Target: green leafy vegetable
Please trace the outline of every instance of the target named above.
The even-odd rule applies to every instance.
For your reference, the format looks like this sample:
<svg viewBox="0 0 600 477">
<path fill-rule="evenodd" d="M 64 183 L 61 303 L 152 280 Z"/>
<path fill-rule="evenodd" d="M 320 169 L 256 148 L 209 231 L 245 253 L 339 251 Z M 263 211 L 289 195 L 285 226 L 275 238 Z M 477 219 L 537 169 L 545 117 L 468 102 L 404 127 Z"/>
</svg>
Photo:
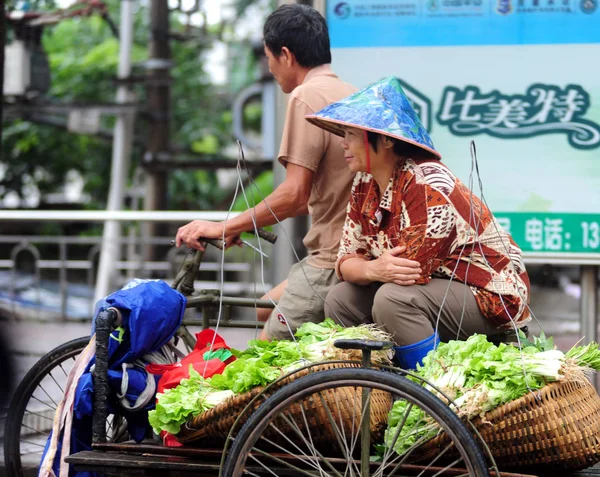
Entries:
<svg viewBox="0 0 600 477">
<path fill-rule="evenodd" d="M 569 379 L 574 380 L 585 379 L 585 371 L 591 369 L 600 370 L 600 351 L 597 343 L 575 347 L 565 354 L 554 348 L 553 338 L 547 339 L 543 334 L 528 341 L 524 335 L 520 336 L 521 348 L 503 343 L 496 345 L 488 341 L 485 335 L 473 335 L 465 341 L 451 341 L 441 344 L 424 358 L 422 366 L 418 366 L 416 374 L 431 383 L 430 390 L 445 399 L 436 388 L 455 402 L 457 408 L 451 407 L 460 415 L 469 419 L 489 411 L 502 404 L 518 399 L 529 391 L 539 389 L 549 382 Z M 395 402 L 390 413 L 384 448 L 393 447 L 398 454 L 405 454 L 416 443 L 420 444 L 432 437 L 439 431 L 437 424 L 428 420 L 417 406 L 407 407 L 405 401 L 400 400 Z"/>
<path fill-rule="evenodd" d="M 149 423 L 157 433 L 163 430 L 173 434 L 178 433 L 182 424 L 189 418 L 197 415 L 223 402 L 235 394 L 229 390 L 219 391 L 211 388 L 195 369 L 190 364 L 190 378 L 182 380 L 179 386 L 166 390 L 161 394 L 157 394 L 158 401 L 155 409 L 149 412 Z"/>
<path fill-rule="evenodd" d="M 579 366 L 585 366 L 594 370 L 600 370 L 600 352 L 598 343 L 594 342 L 584 346 L 574 346 L 565 354 L 566 358 L 574 360 Z"/>
<path fill-rule="evenodd" d="M 204 380 L 196 371 L 190 372 L 190 379 L 182 380 L 180 385 L 157 396 L 156 410 L 150 412 L 150 424 L 158 434 L 162 429 L 174 434 L 179 432 L 181 424 L 191 417 L 197 415 L 213 406 L 213 402 L 223 402 L 226 398 L 235 394 L 242 394 L 257 386 L 266 386 L 294 369 L 309 363 L 335 359 L 361 359 L 360 351 L 339 349 L 334 346 L 335 339 L 347 338 L 390 341 L 390 336 L 373 325 L 364 325 L 346 328 L 336 324 L 329 318 L 318 324 L 305 323 L 298 330 L 296 334 L 297 341 L 277 340 L 269 341 L 253 340 L 248 343 L 248 348 L 242 351 L 233 349 L 229 352 L 235 356 L 236 360 L 227 365 L 222 374 Z M 205 358 L 218 358 L 223 360 L 230 356 L 226 350 L 217 350 L 205 354 Z M 381 351 L 373 353 L 374 360 L 389 361 L 389 351 Z"/>
</svg>

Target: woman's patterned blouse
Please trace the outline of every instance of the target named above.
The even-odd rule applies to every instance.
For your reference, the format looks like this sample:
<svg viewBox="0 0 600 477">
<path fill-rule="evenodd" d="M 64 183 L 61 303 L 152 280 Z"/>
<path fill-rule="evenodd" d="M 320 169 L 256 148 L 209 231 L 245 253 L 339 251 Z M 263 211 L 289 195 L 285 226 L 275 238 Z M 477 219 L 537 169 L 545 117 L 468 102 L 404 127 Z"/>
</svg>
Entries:
<svg viewBox="0 0 600 477">
<path fill-rule="evenodd" d="M 522 260 L 522 252 L 510 236 L 499 224 L 484 203 L 477 197 L 440 161 L 407 159 L 399 164 L 382 196 L 376 182 L 370 174 L 358 173 L 354 181 L 336 265 L 337 276 L 343 280 L 340 267 L 345 260 L 356 257 L 371 261 L 379 257 L 387 250 L 403 244 L 408 248 L 400 257 L 419 261 L 423 274 L 416 284 L 426 284 L 433 278 L 455 279 L 468 285 L 473 292 L 482 314 L 493 324 L 500 328 L 512 328 L 511 320 L 521 326 L 531 319 L 528 306 L 530 288 L 529 279 Z"/>
</svg>

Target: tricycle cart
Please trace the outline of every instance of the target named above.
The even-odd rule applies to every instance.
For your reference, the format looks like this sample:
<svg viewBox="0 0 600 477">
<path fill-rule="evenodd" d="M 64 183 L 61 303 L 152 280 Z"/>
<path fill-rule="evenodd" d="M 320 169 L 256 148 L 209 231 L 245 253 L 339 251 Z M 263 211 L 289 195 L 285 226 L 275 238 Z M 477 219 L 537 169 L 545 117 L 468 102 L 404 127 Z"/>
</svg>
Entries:
<svg viewBox="0 0 600 477">
<path fill-rule="evenodd" d="M 517 449 L 518 435 L 504 443 L 492 436 L 493 446 L 481 437 L 481 427 L 457 417 L 450 399 L 441 400 L 442 391 L 430 392 L 430 383 L 408 380 L 407 371 L 387 366 L 373 366 L 370 353 L 391 347 L 391 343 L 359 340 L 337 340 L 336 347 L 361 351 L 362 360 L 329 361 L 303 367 L 262 389 L 256 389 L 231 399 L 189 420 L 177 436 L 183 447 L 166 447 L 151 439 L 134 444 L 116 428 L 121 416 L 107 414 L 108 387 L 106 381 L 109 336 L 119 318 L 118 310 L 110 309 L 100 313 L 96 322 L 96 344 L 95 385 L 92 450 L 72 454 L 65 460 L 76 469 L 118 476 L 140 475 L 159 476 L 339 476 L 446 475 L 453 476 L 524 475 L 499 471 L 494 456 L 501 447 L 511 449 L 506 458 L 510 465 L 510 456 L 536 447 Z M 61 345 L 37 363 L 20 385 L 12 402 L 5 438 L 5 459 L 9 477 L 25 476 L 26 466 L 22 454 L 28 443 L 22 436 L 31 419 L 30 408 L 39 397 L 40 389 L 49 398 L 45 401 L 56 405 L 55 399 L 44 391 L 43 382 L 49 380 L 58 385 L 59 373 L 66 375 L 65 364 L 76 357 L 87 344 L 87 337 Z M 204 252 L 197 252 L 185 262 L 172 287 L 189 296 L 186 307 L 245 306 L 274 307 L 273 302 L 225 297 L 204 292 L 192 297 L 195 280 Z M 419 420 L 432 431 L 399 442 L 398 437 L 404 425 L 411 425 L 408 411 L 418 409 Z M 382 444 L 392 403 L 403 402 L 405 411 L 397 417 L 395 435 L 387 435 L 387 448 Z M 594 443 L 571 458 L 582 467 L 596 462 L 600 443 Z M 185 323 L 177 333 L 190 349 L 195 345 Z M 591 408 L 585 419 L 598 421 L 598 406 Z M 546 473 L 554 463 L 550 452 L 543 462 Z M 205 328 L 209 325 L 207 311 L 203 315 Z M 600 440 L 596 433 L 585 438 Z M 275 239 L 261 232 L 262 238 Z M 218 241 L 211 241 L 212 245 L 221 246 Z"/>
</svg>

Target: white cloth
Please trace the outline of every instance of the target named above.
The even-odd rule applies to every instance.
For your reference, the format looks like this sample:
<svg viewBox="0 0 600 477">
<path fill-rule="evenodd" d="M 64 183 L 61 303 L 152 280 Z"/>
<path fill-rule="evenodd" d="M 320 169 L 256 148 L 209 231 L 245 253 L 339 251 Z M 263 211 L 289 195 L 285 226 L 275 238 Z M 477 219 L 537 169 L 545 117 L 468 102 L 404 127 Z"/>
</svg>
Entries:
<svg viewBox="0 0 600 477">
<path fill-rule="evenodd" d="M 53 469 L 53 465 L 56 455 L 61 435 L 63 435 L 62 450 L 61 449 L 59 476 L 69 476 L 69 464 L 64 459 L 70 454 L 73 412 L 74 400 L 78 382 L 80 378 L 87 368 L 91 360 L 95 356 L 96 346 L 96 338 L 93 334 L 89 343 L 76 360 L 75 363 L 68 376 L 65 388 L 65 393 L 58 406 L 53 420 L 52 435 L 48 449 L 40 466 L 38 477 L 57 477 Z"/>
</svg>

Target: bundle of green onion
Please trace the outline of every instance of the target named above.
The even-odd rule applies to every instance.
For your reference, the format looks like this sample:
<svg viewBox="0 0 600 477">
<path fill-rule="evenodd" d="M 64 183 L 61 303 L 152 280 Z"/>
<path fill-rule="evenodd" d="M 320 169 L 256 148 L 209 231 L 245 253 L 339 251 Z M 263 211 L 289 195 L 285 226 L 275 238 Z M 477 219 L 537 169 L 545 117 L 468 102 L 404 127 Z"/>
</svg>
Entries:
<svg viewBox="0 0 600 477">
<path fill-rule="evenodd" d="M 457 405 L 452 407 L 461 417 L 472 418 L 485 413 L 503 404 L 514 400 L 553 381 L 570 380 L 585 380 L 591 371 L 600 370 L 600 351 L 597 343 L 581 346 L 575 346 L 565 353 L 555 349 L 552 338 L 547 339 L 542 335 L 529 341 L 521 334 L 520 347 L 502 343 L 498 345 L 489 342 L 484 335 L 473 335 L 465 341 L 452 341 L 440 344 L 436 350 L 430 352 L 415 373 L 430 383 L 429 389 L 445 400 L 447 395 Z M 393 447 L 398 454 L 403 454 L 416 445 L 421 444 L 438 433 L 440 429 L 435 422 L 429 422 L 418 407 L 411 406 L 404 400 L 395 401 L 389 416 L 384 448 Z M 403 427 L 398 429 L 401 422 Z"/>
<path fill-rule="evenodd" d="M 157 395 L 156 409 L 149 412 L 149 421 L 156 433 L 165 430 L 173 434 L 178 434 L 181 425 L 192 416 L 196 416 L 235 395 L 244 393 L 257 386 L 265 386 L 286 374 L 307 364 L 329 360 L 360 360 L 361 352 L 357 350 L 342 350 L 335 347 L 334 342 L 338 339 L 359 339 L 381 341 L 391 341 L 391 336 L 374 325 L 364 325 L 344 328 L 329 318 L 319 324 L 305 323 L 295 332 L 296 341 L 278 340 L 269 341 L 251 340 L 247 350 L 242 351 L 231 349 L 236 359 L 225 368 L 222 374 L 205 379 L 190 366 L 190 379 L 183 379 L 179 386 Z M 390 362 L 390 351 L 377 351 L 373 353 L 373 361 L 385 364 Z"/>
</svg>

